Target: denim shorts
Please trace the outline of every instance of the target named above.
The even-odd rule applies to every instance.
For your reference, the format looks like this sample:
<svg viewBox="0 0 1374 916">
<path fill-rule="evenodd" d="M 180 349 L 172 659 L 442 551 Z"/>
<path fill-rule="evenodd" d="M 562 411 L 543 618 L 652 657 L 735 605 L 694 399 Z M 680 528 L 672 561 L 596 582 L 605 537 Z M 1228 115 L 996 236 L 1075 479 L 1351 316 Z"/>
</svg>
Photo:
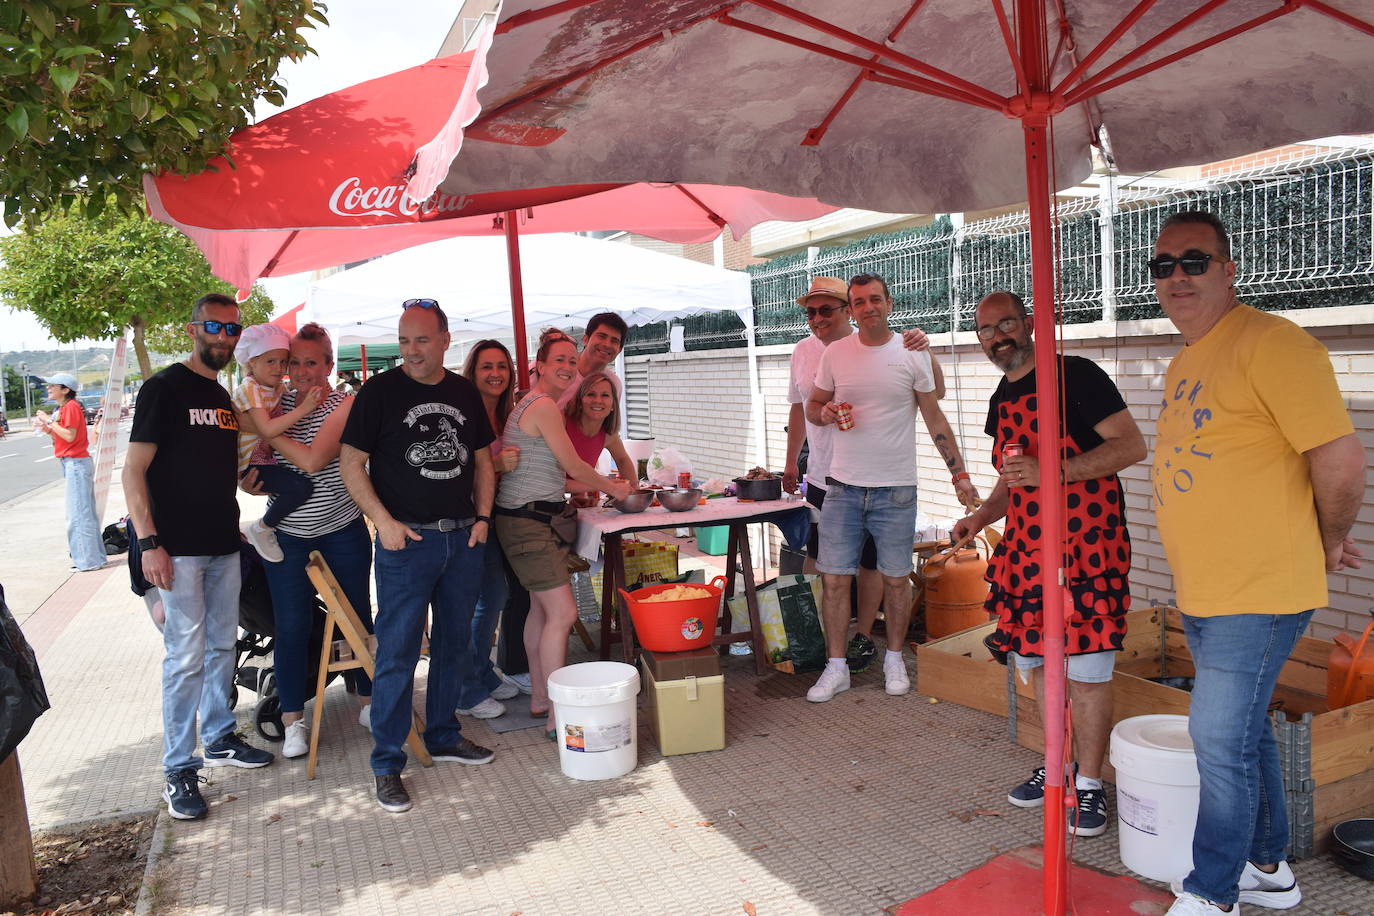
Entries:
<svg viewBox="0 0 1374 916">
<path fill-rule="evenodd" d="M 819 518 L 824 504 L 825 490 L 819 486 L 808 484 L 806 491 L 806 501 L 812 508 L 813 521 L 811 525 L 805 552 L 813 560 L 819 560 Z M 859 561 L 860 567 L 865 570 L 877 571 L 877 551 L 872 536 L 865 535 Z"/>
<path fill-rule="evenodd" d="M 1103 651 L 1068 656 L 1068 679 L 1082 683 L 1103 683 L 1112 681 L 1116 657 L 1119 653 L 1115 651 Z M 1018 671 L 1028 671 L 1044 666 L 1044 658 L 1037 656 L 1023 656 L 1011 651 L 1009 655 Z"/>
<path fill-rule="evenodd" d="M 857 573 L 866 533 L 872 537 L 877 549 L 877 568 L 886 577 L 904 577 L 912 572 L 917 492 L 917 486 L 871 487 L 851 486 L 829 478 L 821 512 L 820 531 L 820 550 L 816 565 L 820 572 L 835 575 L 853 575 Z"/>
</svg>

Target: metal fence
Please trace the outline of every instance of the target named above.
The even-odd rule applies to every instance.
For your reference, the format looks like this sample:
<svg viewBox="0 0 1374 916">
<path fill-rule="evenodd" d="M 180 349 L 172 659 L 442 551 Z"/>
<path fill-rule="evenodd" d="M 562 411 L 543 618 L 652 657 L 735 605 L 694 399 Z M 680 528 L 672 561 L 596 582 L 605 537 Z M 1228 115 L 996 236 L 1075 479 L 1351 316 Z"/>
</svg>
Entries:
<svg viewBox="0 0 1374 916">
<path fill-rule="evenodd" d="M 1060 199 L 1056 212 L 1058 300 L 1066 323 L 1163 317 L 1144 267 L 1164 218 L 1183 208 L 1215 211 L 1231 231 L 1233 256 L 1238 262 L 1237 290 L 1242 301 L 1271 310 L 1374 303 L 1374 151 L 1365 148 L 1330 152 L 1218 179 L 1174 187 L 1104 184 L 1101 194 Z M 960 217 L 942 217 L 928 227 L 869 237 L 846 245 L 787 255 L 750 268 L 758 345 L 793 343 L 808 332 L 796 299 L 816 274 L 846 278 L 859 273 L 877 273 L 887 280 L 894 299 L 893 328 L 919 326 L 931 332 L 972 328 L 972 310 L 983 295 L 995 289 L 1011 289 L 1034 304 L 1035 290 L 1031 289 L 1028 214 L 1025 210 L 965 224 Z M 687 350 L 745 345 L 742 323 L 732 316 L 702 316 L 684 322 Z M 668 348 L 667 324 L 632 329 L 626 353 L 662 352 Z"/>
</svg>

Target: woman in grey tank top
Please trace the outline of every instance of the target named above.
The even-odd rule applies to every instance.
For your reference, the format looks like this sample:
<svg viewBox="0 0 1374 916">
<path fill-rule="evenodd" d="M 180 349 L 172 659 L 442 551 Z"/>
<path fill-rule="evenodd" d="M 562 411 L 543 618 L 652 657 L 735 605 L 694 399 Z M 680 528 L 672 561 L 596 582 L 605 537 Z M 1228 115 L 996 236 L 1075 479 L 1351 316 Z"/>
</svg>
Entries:
<svg viewBox="0 0 1374 916">
<path fill-rule="evenodd" d="M 569 339 L 552 339 L 542 345 L 536 358 L 540 380 L 509 416 L 503 436 L 505 445 L 519 448 L 518 466 L 501 477 L 494 510 L 496 534 L 521 585 L 530 592 L 530 608 L 523 634 L 532 677 L 531 714 L 545 716 L 549 708 L 547 676 L 566 662 L 567 644 L 577 612 L 567 570 L 568 544 L 553 533 L 551 521 L 565 506 L 564 477 L 621 498 L 629 492 L 629 483 L 603 477 L 579 457 L 567 434 L 557 400 L 577 375 L 577 350 Z"/>
</svg>

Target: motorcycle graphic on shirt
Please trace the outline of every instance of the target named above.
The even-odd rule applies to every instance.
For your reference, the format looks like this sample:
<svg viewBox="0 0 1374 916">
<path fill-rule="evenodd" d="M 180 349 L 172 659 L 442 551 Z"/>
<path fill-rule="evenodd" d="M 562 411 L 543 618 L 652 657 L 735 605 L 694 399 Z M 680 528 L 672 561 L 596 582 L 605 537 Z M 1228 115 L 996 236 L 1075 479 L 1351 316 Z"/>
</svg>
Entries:
<svg viewBox="0 0 1374 916">
<path fill-rule="evenodd" d="M 409 411 L 404 421 L 407 426 L 426 436 L 433 434 L 433 438 L 425 438 L 411 444 L 405 451 L 405 458 L 408 464 L 418 469 L 423 477 L 442 480 L 460 477 L 469 462 L 470 448 L 460 437 L 458 427 L 467 424 L 463 412 L 443 403 L 430 403 L 416 406 Z"/>
</svg>

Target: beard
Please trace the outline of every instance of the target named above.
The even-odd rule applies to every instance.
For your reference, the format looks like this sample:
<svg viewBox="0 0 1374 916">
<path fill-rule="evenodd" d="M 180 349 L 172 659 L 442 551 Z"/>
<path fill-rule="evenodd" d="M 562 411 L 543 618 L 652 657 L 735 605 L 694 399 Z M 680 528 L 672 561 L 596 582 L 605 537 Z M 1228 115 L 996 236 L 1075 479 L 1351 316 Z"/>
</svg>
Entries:
<svg viewBox="0 0 1374 916">
<path fill-rule="evenodd" d="M 209 368 L 216 372 L 222 371 L 232 359 L 234 351 L 233 346 L 219 348 L 202 337 L 198 337 L 196 347 L 197 357 Z"/>
<path fill-rule="evenodd" d="M 1029 339 L 1013 341 L 1014 345 L 1011 349 L 1001 349 L 994 353 L 989 353 L 989 357 L 996 367 L 1005 372 L 1012 372 L 1024 365 L 1033 353 L 1033 346 Z"/>
</svg>

